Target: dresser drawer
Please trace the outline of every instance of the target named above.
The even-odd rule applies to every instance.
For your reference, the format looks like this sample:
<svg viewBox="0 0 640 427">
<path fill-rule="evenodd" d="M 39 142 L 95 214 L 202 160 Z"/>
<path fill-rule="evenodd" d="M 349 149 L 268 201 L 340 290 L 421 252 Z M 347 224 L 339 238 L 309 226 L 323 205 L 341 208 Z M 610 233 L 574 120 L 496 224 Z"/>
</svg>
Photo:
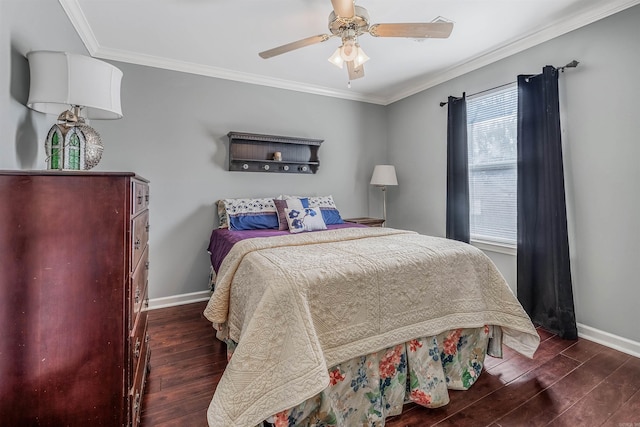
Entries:
<svg viewBox="0 0 640 427">
<path fill-rule="evenodd" d="M 148 341 L 147 332 L 147 310 L 142 310 L 136 318 L 133 328 L 130 333 L 130 352 L 129 354 L 130 358 L 131 372 L 135 372 L 140 361 L 143 357 L 143 352 L 146 348 L 146 342 Z"/>
<path fill-rule="evenodd" d="M 129 310 L 129 329 L 133 328 L 136 317 L 140 312 L 145 302 L 147 293 L 148 275 L 149 266 L 148 255 L 148 247 L 146 247 L 134 272 L 131 274 Z"/>
<path fill-rule="evenodd" d="M 150 352 L 146 339 L 141 348 L 141 353 L 130 392 L 130 401 L 131 427 L 136 427 L 140 425 L 141 415 L 141 407 L 145 384 L 148 371 Z M 145 328 L 145 337 L 146 335 L 146 326 Z"/>
<path fill-rule="evenodd" d="M 138 181 L 132 181 L 133 188 L 132 193 L 132 214 L 134 215 L 148 208 L 149 201 L 149 188 L 148 184 Z"/>
<path fill-rule="evenodd" d="M 149 228 L 149 212 L 145 211 L 133 219 L 132 224 L 131 238 L 132 256 L 131 266 L 133 272 L 137 266 L 148 242 Z"/>
</svg>

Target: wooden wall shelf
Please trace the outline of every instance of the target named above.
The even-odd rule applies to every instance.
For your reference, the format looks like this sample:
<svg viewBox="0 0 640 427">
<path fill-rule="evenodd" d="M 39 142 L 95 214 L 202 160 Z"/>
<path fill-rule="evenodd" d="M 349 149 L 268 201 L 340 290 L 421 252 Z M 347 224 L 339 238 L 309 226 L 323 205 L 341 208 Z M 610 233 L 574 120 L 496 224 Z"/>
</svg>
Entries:
<svg viewBox="0 0 640 427">
<path fill-rule="evenodd" d="M 294 137 L 278 136 L 237 132 L 229 132 L 228 169 L 232 171 L 253 172 L 300 173 L 315 174 L 319 167 L 318 149 L 323 140 Z M 283 160 L 274 160 L 275 152 L 280 152 Z"/>
</svg>

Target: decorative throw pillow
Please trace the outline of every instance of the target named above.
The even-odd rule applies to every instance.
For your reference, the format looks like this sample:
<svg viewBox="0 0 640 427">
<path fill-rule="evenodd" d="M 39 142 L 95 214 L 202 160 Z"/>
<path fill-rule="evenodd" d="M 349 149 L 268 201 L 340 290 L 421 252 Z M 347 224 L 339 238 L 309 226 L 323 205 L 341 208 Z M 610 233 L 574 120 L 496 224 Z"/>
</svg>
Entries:
<svg viewBox="0 0 640 427">
<path fill-rule="evenodd" d="M 272 198 L 262 198 L 258 199 L 223 199 L 229 230 L 278 229 L 278 220 L 277 213 L 274 202 Z"/>
<path fill-rule="evenodd" d="M 308 200 L 307 198 L 290 198 L 285 200 L 283 199 L 274 199 L 274 203 L 276 207 L 278 218 L 278 230 L 286 230 L 289 228 L 287 222 L 285 210 L 286 208 L 293 209 L 301 210 L 305 208 L 309 207 Z"/>
<path fill-rule="evenodd" d="M 322 217 L 320 209 L 311 207 L 312 208 L 303 208 L 302 210 L 285 208 L 287 222 L 291 233 L 297 233 L 307 231 L 323 230 L 327 229 L 326 225 Z"/>
</svg>

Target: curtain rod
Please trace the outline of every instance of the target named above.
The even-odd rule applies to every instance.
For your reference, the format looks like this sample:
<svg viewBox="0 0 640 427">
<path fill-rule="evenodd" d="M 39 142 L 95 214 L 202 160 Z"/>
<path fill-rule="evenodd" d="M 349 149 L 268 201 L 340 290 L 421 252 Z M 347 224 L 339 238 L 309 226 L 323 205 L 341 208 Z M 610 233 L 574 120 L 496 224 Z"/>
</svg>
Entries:
<svg viewBox="0 0 640 427">
<path fill-rule="evenodd" d="M 564 72 L 565 68 L 576 68 L 580 62 L 576 60 L 572 60 L 572 61 L 565 65 L 560 67 L 555 67 L 558 71 Z M 480 94 L 500 88 L 514 83 L 516 82 L 510 82 L 503 84 L 487 89 L 471 94 L 468 96 L 472 96 Z M 441 102 L 439 103 L 440 107 L 443 107 L 449 103 L 447 102 Z"/>
</svg>

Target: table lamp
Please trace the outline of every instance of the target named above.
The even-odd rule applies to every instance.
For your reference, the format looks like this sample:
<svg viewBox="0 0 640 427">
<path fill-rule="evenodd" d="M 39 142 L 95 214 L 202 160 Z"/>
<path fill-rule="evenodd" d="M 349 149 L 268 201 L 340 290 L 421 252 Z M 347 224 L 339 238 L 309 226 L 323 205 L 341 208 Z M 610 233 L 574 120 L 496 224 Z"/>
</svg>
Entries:
<svg viewBox="0 0 640 427">
<path fill-rule="evenodd" d="M 91 57 L 64 52 L 44 51 L 31 51 L 27 56 L 30 68 L 30 88 L 27 106 L 35 111 L 58 115 L 58 120 L 48 132 L 45 144 L 47 160 L 47 169 L 60 170 L 88 170 L 97 165 L 102 157 L 103 145 L 98 132 L 87 124 L 85 119 L 118 119 L 122 117 L 120 101 L 120 86 L 123 73 L 115 66 Z"/>
</svg>

